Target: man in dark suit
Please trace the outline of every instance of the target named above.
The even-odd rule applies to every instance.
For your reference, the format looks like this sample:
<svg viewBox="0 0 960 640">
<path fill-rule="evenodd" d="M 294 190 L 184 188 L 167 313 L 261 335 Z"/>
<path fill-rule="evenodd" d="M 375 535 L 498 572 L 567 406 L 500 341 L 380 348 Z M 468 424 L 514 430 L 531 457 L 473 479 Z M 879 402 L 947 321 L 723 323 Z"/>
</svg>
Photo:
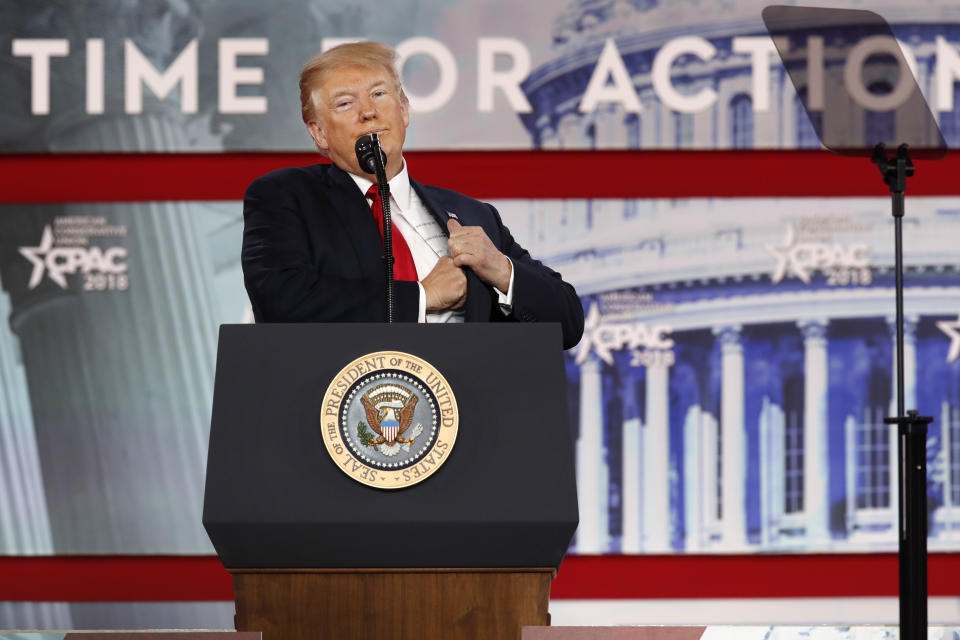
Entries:
<svg viewBox="0 0 960 640">
<path fill-rule="evenodd" d="M 565 349 L 578 343 L 583 331 L 583 309 L 575 290 L 555 272 L 535 260 L 515 241 L 494 207 L 446 189 L 422 185 L 410 178 L 401 152 L 410 115 L 395 67 L 393 50 L 379 43 L 358 43 L 339 46 L 314 58 L 305 66 L 300 79 L 302 116 L 318 148 L 334 164 L 277 170 L 252 182 L 245 196 L 242 261 L 245 283 L 257 322 L 304 322 L 383 321 L 387 317 L 382 255 L 382 209 L 371 179 L 359 166 L 355 151 L 356 138 L 376 131 L 386 156 L 386 175 L 390 185 L 394 232 L 396 318 L 400 321 L 454 322 L 467 321 L 555 321 L 561 324 Z"/>
</svg>

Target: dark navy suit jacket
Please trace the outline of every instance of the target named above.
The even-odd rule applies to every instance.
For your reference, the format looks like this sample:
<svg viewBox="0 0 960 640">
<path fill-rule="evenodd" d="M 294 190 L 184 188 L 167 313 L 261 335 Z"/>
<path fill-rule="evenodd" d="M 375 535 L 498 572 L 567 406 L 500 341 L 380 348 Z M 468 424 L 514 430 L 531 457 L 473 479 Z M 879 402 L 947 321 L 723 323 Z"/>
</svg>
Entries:
<svg viewBox="0 0 960 640">
<path fill-rule="evenodd" d="M 380 322 L 386 320 L 385 283 L 380 235 L 366 198 L 349 175 L 334 165 L 322 164 L 276 170 L 252 182 L 244 198 L 244 227 L 242 262 L 245 284 L 257 322 Z M 565 349 L 578 343 L 583 331 L 583 308 L 575 291 L 559 274 L 537 261 L 513 239 L 494 207 L 450 190 L 422 185 L 412 179 L 410 184 L 444 231 L 451 211 L 462 226 L 481 226 L 496 247 L 513 261 L 514 270 L 513 312 L 508 316 L 499 309 L 496 291 L 467 269 L 467 294 L 464 310 L 464 321 L 553 321 L 561 324 Z M 395 316 L 399 321 L 416 322 L 420 290 L 415 282 L 395 282 Z"/>
</svg>

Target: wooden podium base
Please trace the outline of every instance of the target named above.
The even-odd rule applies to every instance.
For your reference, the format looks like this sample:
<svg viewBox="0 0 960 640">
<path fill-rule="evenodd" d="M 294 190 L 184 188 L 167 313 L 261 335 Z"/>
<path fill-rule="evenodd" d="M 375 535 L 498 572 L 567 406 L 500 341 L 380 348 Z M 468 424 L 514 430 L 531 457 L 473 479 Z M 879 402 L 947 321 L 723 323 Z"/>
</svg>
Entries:
<svg viewBox="0 0 960 640">
<path fill-rule="evenodd" d="M 554 569 L 356 569 L 232 570 L 236 606 L 235 625 L 237 631 L 262 631 L 264 640 L 351 639 L 374 640 L 412 639 L 421 640 L 520 640 L 522 625 L 549 625 L 548 605 L 550 585 Z"/>
</svg>

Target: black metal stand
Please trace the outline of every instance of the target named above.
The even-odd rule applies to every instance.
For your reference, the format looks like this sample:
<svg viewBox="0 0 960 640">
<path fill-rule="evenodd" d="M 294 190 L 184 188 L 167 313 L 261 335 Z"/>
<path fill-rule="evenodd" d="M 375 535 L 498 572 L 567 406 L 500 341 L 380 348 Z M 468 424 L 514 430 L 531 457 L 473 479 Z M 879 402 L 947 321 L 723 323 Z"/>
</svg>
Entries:
<svg viewBox="0 0 960 640">
<path fill-rule="evenodd" d="M 892 194 L 892 212 L 895 224 L 895 255 L 897 416 L 884 419 L 886 424 L 896 424 L 898 428 L 899 528 L 899 604 L 901 640 L 926 640 L 927 634 L 927 521 L 926 448 L 927 425 L 932 422 L 933 417 L 921 417 L 916 410 L 904 412 L 904 342 L 902 225 L 906 179 L 914 174 L 914 166 L 909 157 L 907 144 L 900 145 L 894 158 L 888 160 L 884 144 L 878 144 L 874 149 L 871 160 L 877 165 Z"/>
<path fill-rule="evenodd" d="M 390 190 L 385 170 L 385 160 L 380 148 L 378 135 L 375 133 L 370 136 L 374 152 L 372 156 L 374 170 L 376 177 L 383 215 L 383 238 L 387 311 L 387 323 L 393 323 L 395 319 L 394 269 L 394 257 L 392 245 L 392 221 L 390 207 Z"/>
<path fill-rule="evenodd" d="M 383 239 L 386 286 L 387 322 L 393 324 L 395 316 L 394 281 L 394 257 L 392 247 L 392 221 L 390 209 L 390 192 L 385 170 L 386 157 L 380 146 L 378 133 L 372 133 L 359 137 L 355 144 L 355 151 L 360 168 L 366 172 L 376 175 L 383 216 Z"/>
<path fill-rule="evenodd" d="M 392 221 L 390 209 L 390 189 L 381 161 L 377 166 L 378 187 L 383 211 L 383 238 L 386 284 L 387 308 L 387 323 L 393 323 L 395 319 L 394 270 L 394 257 L 392 245 Z"/>
</svg>

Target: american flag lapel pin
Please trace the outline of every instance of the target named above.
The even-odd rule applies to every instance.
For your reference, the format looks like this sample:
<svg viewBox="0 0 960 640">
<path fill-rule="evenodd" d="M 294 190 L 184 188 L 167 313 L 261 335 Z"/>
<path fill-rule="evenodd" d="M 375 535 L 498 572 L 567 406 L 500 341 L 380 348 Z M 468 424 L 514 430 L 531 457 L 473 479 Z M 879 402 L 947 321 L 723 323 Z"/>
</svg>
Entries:
<svg viewBox="0 0 960 640">
<path fill-rule="evenodd" d="M 448 217 L 458 221 L 459 223 L 459 219 L 457 215 L 453 212 L 448 211 L 446 212 L 448 216 Z"/>
</svg>

